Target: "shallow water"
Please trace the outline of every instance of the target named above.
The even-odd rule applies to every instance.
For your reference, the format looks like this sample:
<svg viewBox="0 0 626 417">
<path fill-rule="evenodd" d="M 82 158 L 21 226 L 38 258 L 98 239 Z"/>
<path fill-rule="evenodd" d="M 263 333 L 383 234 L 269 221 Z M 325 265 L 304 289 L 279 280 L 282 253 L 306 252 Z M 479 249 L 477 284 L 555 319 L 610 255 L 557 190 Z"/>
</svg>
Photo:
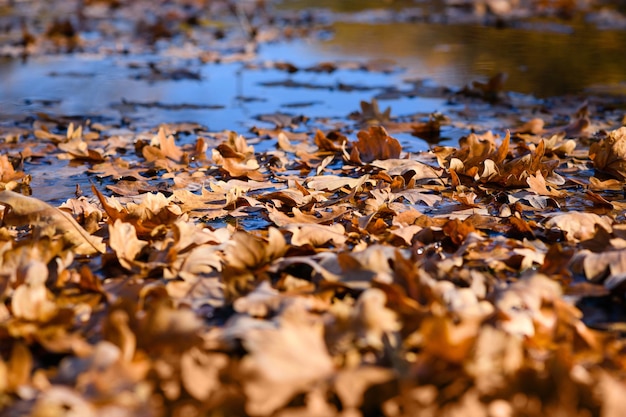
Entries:
<svg viewBox="0 0 626 417">
<path fill-rule="evenodd" d="M 291 74 L 257 65 L 253 67 L 240 63 L 198 65 L 183 61 L 173 62 L 170 66 L 183 68 L 190 67 L 198 71 L 200 79 L 161 80 L 151 81 L 145 77 L 147 62 L 157 62 L 157 56 L 117 58 L 84 55 L 65 55 L 61 56 L 31 58 L 23 62 L 12 60 L 0 61 L 1 107 L 0 122 L 10 122 L 40 112 L 56 115 L 72 115 L 115 120 L 126 117 L 136 125 L 151 127 L 158 123 L 181 122 L 198 122 L 213 131 L 232 130 L 244 133 L 254 126 L 264 126 L 256 117 L 263 114 L 278 112 L 315 118 L 344 119 L 352 112 L 357 111 L 361 100 L 369 101 L 385 88 L 401 82 L 399 74 L 385 74 L 353 70 L 340 70 L 330 74 L 306 72 Z M 274 44 L 261 47 L 256 64 L 268 60 L 291 60 L 303 66 L 312 65 L 320 61 L 312 49 L 312 45 L 301 40 L 285 44 Z M 446 99 L 423 98 L 403 99 L 389 101 L 396 115 L 444 111 Z M 289 87 L 285 81 L 312 86 L 308 88 Z M 358 87 L 351 90 L 337 88 L 340 84 Z"/>
<path fill-rule="evenodd" d="M 626 79 L 626 31 L 602 31 L 589 26 L 574 27 L 551 25 L 543 25 L 543 30 L 501 28 L 467 25 L 443 25 L 419 23 L 370 24 L 358 23 L 335 23 L 334 35 L 330 40 L 313 45 L 316 53 L 329 59 L 338 56 L 350 58 L 393 58 L 406 69 L 405 77 L 430 79 L 441 85 L 461 87 L 474 80 L 487 78 L 501 72 L 509 74 L 505 89 L 542 97 L 586 92 L 603 84 L 610 92 L 610 86 L 614 86 L 614 92 L 623 92 Z"/>
<path fill-rule="evenodd" d="M 374 10 L 367 16 L 350 21 L 335 20 L 328 35 L 317 39 L 299 40 L 261 45 L 255 58 L 248 62 L 200 64 L 198 60 L 187 60 L 157 55 L 114 56 L 78 54 L 32 57 L 25 60 L 0 59 L 0 123 L 8 125 L 41 112 L 54 116 L 73 116 L 141 128 L 152 128 L 158 123 L 193 122 L 202 124 L 212 131 L 233 130 L 246 135 L 254 127 L 273 127 L 271 123 L 260 121 L 259 116 L 278 112 L 327 121 L 323 128 L 346 122 L 349 114 L 360 109 L 359 103 L 379 96 L 381 109 L 391 107 L 393 116 L 422 117 L 434 112 L 449 114 L 453 107 L 445 97 L 434 98 L 388 94 L 390 88 L 411 89 L 409 81 L 418 79 L 458 89 L 474 80 L 484 80 L 501 71 L 509 74 L 505 89 L 541 97 L 588 92 L 626 94 L 626 32 L 602 31 L 581 22 L 553 23 L 543 21 L 529 22 L 504 30 L 485 26 L 414 23 L 376 23 Z M 390 73 L 371 71 L 340 69 L 329 74 L 301 71 L 292 74 L 272 68 L 267 62 L 285 61 L 304 68 L 326 61 L 357 61 L 363 63 L 381 58 L 394 60 L 396 65 Z M 193 76 L 180 79 L 152 79 L 149 63 L 154 63 L 161 69 L 186 69 Z M 406 151 L 421 151 L 429 148 L 427 143 L 408 134 L 396 134 Z M 57 166 L 68 186 L 58 189 L 58 196 L 72 194 L 74 168 Z M 452 144 L 466 132 L 443 126 L 442 141 Z M 342 2 L 340 12 L 350 12 L 363 7 L 360 2 Z M 59 179 L 41 177 L 41 182 Z M 307 126 L 310 132 L 314 119 Z"/>
</svg>

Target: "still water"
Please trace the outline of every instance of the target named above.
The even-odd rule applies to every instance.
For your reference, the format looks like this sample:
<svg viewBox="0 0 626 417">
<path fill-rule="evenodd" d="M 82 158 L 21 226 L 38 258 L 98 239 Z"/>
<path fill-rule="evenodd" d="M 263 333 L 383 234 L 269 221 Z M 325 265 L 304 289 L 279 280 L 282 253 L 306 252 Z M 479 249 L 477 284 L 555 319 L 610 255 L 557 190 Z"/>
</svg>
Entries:
<svg viewBox="0 0 626 417">
<path fill-rule="evenodd" d="M 474 80 L 483 80 L 501 71 L 509 74 L 505 89 L 541 97 L 592 92 L 626 94 L 626 32 L 602 31 L 580 23 L 569 25 L 540 23 L 528 23 L 525 28 L 501 29 L 468 25 L 443 25 L 419 23 L 401 23 L 385 24 L 335 21 L 324 39 L 262 45 L 252 67 L 244 63 L 208 64 L 173 62 L 168 64 L 197 71 L 198 79 L 149 81 L 139 76 L 149 62 L 159 62 L 159 56 L 108 57 L 84 55 L 71 55 L 31 58 L 25 61 L 0 59 L 0 123 L 6 123 L 37 112 L 62 115 L 79 115 L 116 119 L 128 117 L 147 126 L 162 122 L 188 121 L 201 123 L 213 130 L 229 129 L 243 131 L 260 124 L 256 118 L 263 113 L 280 112 L 318 117 L 343 119 L 358 108 L 361 100 L 369 101 L 387 87 L 394 86 L 402 89 L 406 80 L 425 79 L 439 85 L 459 88 Z M 342 70 L 329 74 L 305 72 L 291 74 L 259 65 L 266 61 L 288 61 L 301 68 L 325 61 L 365 61 L 382 58 L 394 60 L 398 70 L 388 73 Z M 446 99 L 416 98 L 389 99 L 383 105 L 392 107 L 394 116 L 446 110 Z M 334 87 L 347 84 L 357 88 L 346 90 Z M 306 86 L 310 88 L 288 86 L 286 82 Z"/>
<path fill-rule="evenodd" d="M 335 23 L 334 28 L 334 37 L 328 41 L 313 45 L 316 51 L 328 57 L 339 56 L 378 58 L 393 58 L 407 70 L 405 76 L 410 77 L 430 79 L 442 85 L 462 87 L 473 80 L 482 79 L 503 72 L 508 74 L 507 90 L 530 94 L 540 97 L 588 92 L 599 88 L 623 94 L 626 90 L 626 31 L 602 31 L 590 26 L 580 25 L 574 27 L 554 25 L 540 26 L 543 30 L 524 29 L 500 28 L 466 25 L 449 25 L 396 23 L 392 24 Z"/>
</svg>

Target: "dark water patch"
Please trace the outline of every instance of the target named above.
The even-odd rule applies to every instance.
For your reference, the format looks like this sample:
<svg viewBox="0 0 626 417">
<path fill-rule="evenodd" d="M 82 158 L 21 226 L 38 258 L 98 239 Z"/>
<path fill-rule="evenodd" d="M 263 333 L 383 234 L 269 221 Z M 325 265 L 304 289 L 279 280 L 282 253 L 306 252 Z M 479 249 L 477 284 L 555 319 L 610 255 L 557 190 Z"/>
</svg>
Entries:
<svg viewBox="0 0 626 417">
<path fill-rule="evenodd" d="M 504 30 L 491 27 L 468 25 L 443 25 L 419 23 L 368 24 L 338 22 L 333 25 L 334 33 L 332 39 L 312 45 L 317 55 L 324 59 L 340 56 L 346 59 L 394 58 L 405 69 L 408 77 L 433 80 L 440 85 L 461 87 L 474 80 L 491 76 L 499 72 L 507 72 L 508 78 L 505 89 L 543 97 L 581 92 L 592 85 L 624 82 L 626 61 L 626 31 L 604 31 L 588 26 L 580 26 L 567 33 L 556 31 L 541 31 L 510 28 Z"/>
</svg>

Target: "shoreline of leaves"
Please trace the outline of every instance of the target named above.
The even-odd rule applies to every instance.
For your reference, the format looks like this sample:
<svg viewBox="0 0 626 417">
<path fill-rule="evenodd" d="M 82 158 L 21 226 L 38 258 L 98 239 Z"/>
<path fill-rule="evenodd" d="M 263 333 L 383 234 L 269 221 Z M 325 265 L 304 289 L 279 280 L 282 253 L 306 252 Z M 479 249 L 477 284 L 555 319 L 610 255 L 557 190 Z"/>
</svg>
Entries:
<svg viewBox="0 0 626 417">
<path fill-rule="evenodd" d="M 277 150 L 260 154 L 243 137 L 231 133 L 209 148 L 209 137 L 181 147 L 163 128 L 151 138 L 135 140 L 136 167 L 115 152 L 131 138 L 112 138 L 70 127 L 64 136 L 38 130 L 34 136 L 53 145 L 59 157 L 91 162 L 95 175 L 134 179 L 140 185 L 151 175 L 174 182 L 169 196 L 119 183 L 109 188 L 121 197 L 106 197 L 94 186 L 95 198 L 77 197 L 56 208 L 8 189 L 22 190 L 29 178 L 2 156 L 0 203 L 4 207 L 0 237 L 0 275 L 2 279 L 0 397 L 5 410 L 25 410 L 32 415 L 63 415 L 69 410 L 85 415 L 176 415 L 187 412 L 215 415 L 453 415 L 470 410 L 477 415 L 617 415 L 623 402 L 624 342 L 614 334 L 592 330 L 583 324 L 581 313 L 563 295 L 581 286 L 580 278 L 605 284 L 605 291 L 620 291 L 624 274 L 624 199 L 620 193 L 624 171 L 626 128 L 615 129 L 585 152 L 562 135 L 545 139 L 540 135 L 498 139 L 494 135 L 468 135 L 457 148 L 435 148 L 432 154 L 403 155 L 399 143 L 379 126 L 360 132 L 355 142 L 339 134 L 318 132 L 312 142 L 293 140 L 286 133 L 278 134 Z M 213 219 L 263 217 L 270 226 L 256 231 L 239 230 L 235 221 L 217 229 L 209 225 Z M 586 177 L 589 165 L 617 178 Z"/>
</svg>

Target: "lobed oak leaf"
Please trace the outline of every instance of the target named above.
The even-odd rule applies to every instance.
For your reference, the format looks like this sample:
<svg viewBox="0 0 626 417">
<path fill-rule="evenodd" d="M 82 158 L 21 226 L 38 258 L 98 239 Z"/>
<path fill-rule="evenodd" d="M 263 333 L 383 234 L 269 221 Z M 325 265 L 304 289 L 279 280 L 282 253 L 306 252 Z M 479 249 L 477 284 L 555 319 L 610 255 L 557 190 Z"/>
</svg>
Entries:
<svg viewBox="0 0 626 417">
<path fill-rule="evenodd" d="M 229 365 L 229 358 L 225 353 L 210 352 L 206 352 L 196 347 L 193 347 L 182 354 L 180 361 L 181 382 L 186 391 L 194 398 L 201 401 L 206 401 L 221 388 L 220 373 Z"/>
<path fill-rule="evenodd" d="M 265 281 L 260 284 L 251 292 L 245 296 L 238 298 L 233 304 L 234 310 L 239 313 L 244 313 L 254 317 L 267 317 L 271 312 L 278 311 L 284 297 L 266 281 Z"/>
<path fill-rule="evenodd" d="M 42 235 L 59 233 L 66 243 L 71 245 L 76 253 L 83 255 L 91 255 L 105 252 L 105 246 L 101 238 L 93 236 L 85 231 L 70 214 L 51 206 L 44 202 L 32 197 L 28 197 L 8 190 L 0 191 L 0 205 L 6 206 L 3 221 L 6 225 L 19 226 L 31 225 Z"/>
<path fill-rule="evenodd" d="M 249 353 L 241 362 L 242 376 L 241 382 L 247 398 L 246 411 L 253 416 L 269 415 L 292 399 L 296 394 L 310 390 L 314 384 L 329 377 L 334 370 L 333 360 L 328 353 L 324 340 L 322 323 L 306 311 L 301 303 L 293 303 L 281 314 L 274 325 L 248 329 L 242 336 L 243 345 Z"/>
<path fill-rule="evenodd" d="M 471 233 L 476 233 L 477 231 L 474 226 L 470 218 L 463 221 L 456 219 L 449 220 L 443 227 L 443 230 L 446 235 L 450 237 L 450 238 L 454 244 L 459 245 L 463 243 Z"/>
<path fill-rule="evenodd" d="M 30 260 L 18 273 L 18 280 L 24 282 L 16 288 L 11 299 L 11 309 L 14 317 L 28 321 L 47 322 L 57 313 L 58 309 L 54 301 L 52 293 L 48 290 L 45 284 L 48 277 L 48 269 L 46 265 L 40 261 L 34 260 Z"/>
<path fill-rule="evenodd" d="M 414 173 L 412 177 L 416 180 L 429 179 L 437 179 L 441 177 L 442 171 L 434 168 L 424 163 L 418 161 L 407 159 L 396 159 L 390 158 L 383 160 L 375 160 L 370 163 L 370 165 L 384 169 L 388 175 L 394 176 L 397 175 L 403 175 L 409 172 L 413 171 Z"/>
<path fill-rule="evenodd" d="M 314 138 L 314 142 L 318 147 L 320 151 L 332 152 L 334 153 L 343 152 L 349 140 L 343 135 L 332 132 L 326 135 L 319 130 L 317 130 Z"/>
<path fill-rule="evenodd" d="M 341 402 L 343 409 L 343 414 L 347 414 L 346 410 L 356 410 L 361 407 L 363 403 L 367 402 L 366 393 L 370 387 L 378 385 L 394 380 L 396 376 L 394 372 L 387 368 L 376 366 L 369 366 L 365 365 L 352 369 L 343 369 L 337 373 L 333 381 L 334 389 Z"/>
<path fill-rule="evenodd" d="M 370 124 L 376 124 L 389 122 L 391 118 L 391 107 L 387 107 L 384 112 L 380 111 L 378 102 L 376 99 L 372 99 L 371 104 L 370 102 L 362 101 L 360 102 L 361 112 L 359 115 L 359 117 L 363 123 Z"/>
<path fill-rule="evenodd" d="M 626 179 L 626 127 L 623 127 L 609 132 L 608 137 L 596 143 L 592 144 L 589 150 L 589 156 L 593 163 L 595 168 L 599 170 L 610 174 L 620 179 Z"/>
<path fill-rule="evenodd" d="M 291 244 L 295 246 L 303 246 L 308 244 L 314 247 L 318 247 L 330 243 L 336 246 L 342 246 L 346 242 L 348 238 L 345 233 L 345 228 L 340 224 L 334 224 L 329 226 L 317 224 L 292 224 L 287 225 L 285 228 L 292 233 Z"/>
<path fill-rule="evenodd" d="M 387 298 L 385 292 L 377 288 L 371 288 L 363 292 L 358 299 L 353 312 L 353 319 L 357 337 L 357 343 L 363 347 L 368 347 L 379 349 L 383 349 L 383 337 L 389 337 L 401 329 L 401 325 L 395 312 L 386 307 Z"/>
<path fill-rule="evenodd" d="M 127 177 L 139 181 L 144 181 L 148 179 L 140 174 L 146 172 L 148 168 L 135 166 L 130 162 L 121 158 L 115 158 L 117 159 L 112 159 L 99 164 L 95 164 L 88 172 L 96 174 L 100 178 L 113 177 L 114 180 L 119 180 Z"/>
<path fill-rule="evenodd" d="M 143 248 L 147 246 L 149 242 L 143 241 L 138 239 L 136 229 L 132 224 L 124 222 L 117 218 L 114 223 L 109 226 L 109 233 L 110 237 L 109 241 L 109 245 L 116 255 L 118 260 L 122 266 L 128 270 L 132 270 L 134 261 Z"/>
<path fill-rule="evenodd" d="M 184 153 L 176 144 L 173 135 L 168 135 L 166 136 L 164 128 L 160 127 L 158 132 L 152 142 L 158 144 L 161 151 L 164 157 L 168 158 L 176 162 L 182 162 Z"/>
<path fill-rule="evenodd" d="M 534 175 L 530 175 L 526 180 L 531 190 L 538 195 L 542 196 L 557 197 L 562 197 L 566 195 L 566 193 L 562 191 L 557 190 L 552 187 L 549 190 L 545 179 L 541 173 L 541 171 L 537 171 Z"/>
<path fill-rule="evenodd" d="M 249 159 L 243 160 L 237 157 L 230 157 L 224 156 L 223 152 L 227 154 L 224 147 L 220 149 L 214 149 L 212 155 L 213 161 L 227 172 L 232 177 L 237 178 L 246 177 L 254 180 L 261 181 L 265 179 L 265 176 L 259 171 L 260 166 L 256 159 Z"/>
<path fill-rule="evenodd" d="M 430 357 L 439 358 L 454 364 L 460 364 L 464 362 L 469 355 L 478 334 L 482 318 L 463 318 L 459 321 L 454 321 L 452 318 L 443 316 L 432 316 L 425 319 L 420 328 L 424 343 L 423 349 Z"/>
<path fill-rule="evenodd" d="M 616 191 L 623 191 L 623 185 L 622 181 L 615 179 L 601 180 L 593 176 L 589 178 L 589 190 L 594 191 L 609 191 L 607 190 Z"/>
<path fill-rule="evenodd" d="M 321 175 L 310 178 L 306 182 L 306 186 L 311 189 L 318 191 L 323 190 L 334 191 L 345 187 L 349 187 L 354 190 L 358 190 L 369 178 L 369 174 L 358 178 L 354 178 L 332 175 Z"/>
<path fill-rule="evenodd" d="M 570 139 L 565 141 L 565 133 L 560 134 L 556 134 L 545 140 L 546 149 L 546 153 L 554 154 L 560 157 L 563 157 L 572 153 L 576 147 L 576 141 Z"/>
<path fill-rule="evenodd" d="M 620 249 L 616 250 L 608 250 L 596 253 L 584 250 L 576 254 L 575 258 L 579 261 L 574 263 L 575 272 L 583 272 L 586 278 L 591 281 L 596 282 L 602 281 L 605 287 L 610 289 L 614 289 L 620 286 L 626 278 L 626 249 Z M 582 265 L 579 264 L 582 257 Z"/>
<path fill-rule="evenodd" d="M 124 207 L 115 197 L 107 198 L 92 184 L 92 189 L 98 198 L 104 210 L 109 218 L 109 222 L 113 222 L 118 219 L 133 225 L 139 235 L 149 235 L 152 230 L 156 227 L 173 223 L 182 216 L 182 211 L 180 207 L 161 193 L 146 193 L 137 198 L 139 203 L 130 202 Z"/>
<path fill-rule="evenodd" d="M 0 185 L 8 183 L 12 181 L 23 179 L 26 175 L 23 171 L 16 171 L 12 164 L 9 160 L 8 155 L 4 154 L 0 156 Z"/>
<path fill-rule="evenodd" d="M 270 206 L 267 207 L 268 212 L 268 216 L 273 223 L 280 227 L 293 223 L 300 224 L 312 224 L 329 223 L 336 219 L 345 215 L 349 210 L 343 206 L 337 206 L 331 207 L 330 211 L 319 212 L 319 216 L 312 214 L 303 213 L 299 208 L 293 207 L 292 211 L 293 217 L 290 217 L 278 210 Z"/>
<path fill-rule="evenodd" d="M 534 274 L 516 282 L 498 294 L 495 304 L 497 310 L 502 315 L 501 328 L 510 334 L 528 337 L 532 338 L 539 333 L 554 331 L 558 323 L 555 304 L 562 294 L 562 290 L 559 283 L 541 274 Z M 552 308 L 545 307 L 550 305 Z"/>
<path fill-rule="evenodd" d="M 65 143 L 59 143 L 58 148 L 68 154 L 59 155 L 59 159 L 70 159 L 95 163 L 101 163 L 105 161 L 103 154 L 103 150 L 99 149 L 94 149 L 89 146 L 88 142 L 85 141 L 82 136 L 78 136 Z"/>
<path fill-rule="evenodd" d="M 601 216 L 595 213 L 579 212 L 570 212 L 555 215 L 549 218 L 543 225 L 548 228 L 556 228 L 566 233 L 567 241 L 576 242 L 592 238 L 596 232 L 596 227 L 601 227 L 610 232 L 612 228 L 613 221 L 608 216 Z"/>
<path fill-rule="evenodd" d="M 366 131 L 363 130 L 357 133 L 358 141 L 353 145 L 350 157 L 350 161 L 358 164 L 369 163 L 375 160 L 395 159 L 399 157 L 402 151 L 402 147 L 398 140 L 388 135 L 387 131 L 381 126 L 372 126 Z"/>
</svg>

